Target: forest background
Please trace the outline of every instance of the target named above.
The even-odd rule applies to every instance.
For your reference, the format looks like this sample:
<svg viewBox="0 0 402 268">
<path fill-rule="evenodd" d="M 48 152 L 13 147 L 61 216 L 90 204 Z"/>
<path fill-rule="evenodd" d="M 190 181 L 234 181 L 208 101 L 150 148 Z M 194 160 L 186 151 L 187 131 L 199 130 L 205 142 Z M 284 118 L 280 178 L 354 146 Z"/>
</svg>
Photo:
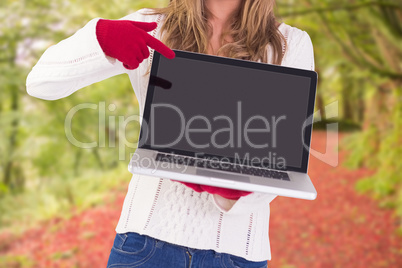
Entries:
<svg viewBox="0 0 402 268">
<path fill-rule="evenodd" d="M 112 189 L 126 190 L 130 177 L 127 168 L 129 156 L 138 137 L 139 124 L 125 122 L 124 118 L 138 114 L 138 103 L 127 76 L 123 75 L 106 80 L 83 89 L 64 99 L 53 101 L 44 101 L 27 95 L 25 84 L 27 75 L 47 47 L 71 35 L 93 18 L 97 17 L 117 19 L 144 7 L 161 7 L 167 5 L 168 0 L 106 0 L 87 1 L 67 0 L 1 0 L 0 8 L 0 231 L 21 234 L 43 222 L 56 218 L 69 218 L 73 212 L 86 210 L 101 205 Z M 340 149 L 347 151 L 347 157 L 340 165 L 353 170 L 364 168 L 371 171 L 354 182 L 355 192 L 374 199 L 379 208 L 392 212 L 396 219 L 397 228 L 394 235 L 399 237 L 402 229 L 402 16 L 402 5 L 400 1 L 384 0 L 355 0 L 349 1 L 319 0 L 277 1 L 277 13 L 279 18 L 286 23 L 304 30 L 310 35 L 314 45 L 316 68 L 319 78 L 318 94 L 316 100 L 317 122 L 314 127 L 315 131 L 324 130 L 330 125 L 337 127 L 340 133 L 346 133 L 340 144 Z M 75 114 L 71 132 L 76 139 L 85 142 L 98 142 L 98 146 L 86 149 L 75 146 L 67 139 L 64 127 L 66 116 L 71 109 L 83 103 L 95 104 L 97 109 L 86 109 Z M 334 115 L 328 109 L 336 106 L 338 112 Z"/>
</svg>

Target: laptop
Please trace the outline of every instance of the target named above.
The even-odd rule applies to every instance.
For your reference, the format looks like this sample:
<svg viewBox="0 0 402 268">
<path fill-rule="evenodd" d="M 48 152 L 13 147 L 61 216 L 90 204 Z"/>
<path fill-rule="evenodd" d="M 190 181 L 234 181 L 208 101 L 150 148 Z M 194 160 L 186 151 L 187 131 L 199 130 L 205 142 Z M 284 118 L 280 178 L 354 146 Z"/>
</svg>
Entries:
<svg viewBox="0 0 402 268">
<path fill-rule="evenodd" d="M 133 155 L 129 165 L 129 171 L 134 174 L 140 174 L 186 182 L 247 191 L 267 193 L 296 198 L 314 200 L 318 195 L 307 173 L 317 81 L 317 72 L 261 63 L 175 50 L 176 57 L 170 60 L 154 52 L 148 88 L 137 149 Z"/>
</svg>

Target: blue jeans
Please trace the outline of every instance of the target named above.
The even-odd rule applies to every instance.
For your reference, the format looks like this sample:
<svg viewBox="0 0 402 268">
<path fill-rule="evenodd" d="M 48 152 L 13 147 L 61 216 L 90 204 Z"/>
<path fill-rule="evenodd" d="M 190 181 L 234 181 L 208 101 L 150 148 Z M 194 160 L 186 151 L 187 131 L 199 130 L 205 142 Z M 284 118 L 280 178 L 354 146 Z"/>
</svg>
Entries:
<svg viewBox="0 0 402 268">
<path fill-rule="evenodd" d="M 149 268 L 189 268 L 187 267 L 197 268 L 267 268 L 267 261 L 257 262 L 252 262 L 240 257 L 228 254 L 218 253 L 212 250 L 199 250 L 175 245 L 146 236 L 131 232 L 121 234 L 117 234 L 108 260 L 107 268 L 130 268 L 134 267 Z"/>
</svg>

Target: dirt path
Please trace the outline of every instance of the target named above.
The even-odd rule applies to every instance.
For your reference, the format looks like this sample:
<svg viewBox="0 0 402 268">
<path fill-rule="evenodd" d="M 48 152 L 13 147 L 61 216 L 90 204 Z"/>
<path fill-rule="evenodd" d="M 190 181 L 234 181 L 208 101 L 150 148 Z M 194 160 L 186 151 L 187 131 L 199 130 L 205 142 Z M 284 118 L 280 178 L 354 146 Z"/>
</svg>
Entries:
<svg viewBox="0 0 402 268">
<path fill-rule="evenodd" d="M 271 206 L 270 236 L 271 240 L 272 260 L 268 267 L 275 268 L 306 267 L 310 268 L 319 267 L 402 267 L 402 237 L 396 236 L 396 219 L 392 217 L 392 212 L 379 209 L 376 202 L 365 196 L 357 194 L 354 188 L 355 183 L 360 177 L 369 174 L 367 170 L 350 171 L 342 167 L 333 168 L 312 157 L 310 164 L 310 175 L 313 180 L 319 194 L 316 201 L 306 201 L 280 197 L 274 200 Z M 25 233 L 23 237 L 16 238 L 4 233 L 0 234 L 0 255 L 23 255 L 35 261 L 34 267 L 69 267 L 91 268 L 105 267 L 114 236 L 114 229 L 118 220 L 125 192 L 118 192 L 116 200 L 110 201 L 106 205 L 80 213 L 68 220 L 56 220 L 45 223 L 36 229 Z M 324 133 L 313 133 L 313 148 L 320 151 L 325 151 L 326 137 Z M 9 262 L 5 265 L 0 263 L 0 267 L 20 267 Z M 345 157 L 341 153 L 340 160 Z"/>
</svg>

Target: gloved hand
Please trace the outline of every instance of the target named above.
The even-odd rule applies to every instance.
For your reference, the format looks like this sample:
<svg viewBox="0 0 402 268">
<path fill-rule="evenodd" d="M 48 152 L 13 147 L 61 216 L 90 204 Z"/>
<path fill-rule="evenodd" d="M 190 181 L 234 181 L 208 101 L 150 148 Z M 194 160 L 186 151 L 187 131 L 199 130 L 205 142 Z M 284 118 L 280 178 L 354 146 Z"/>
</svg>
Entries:
<svg viewBox="0 0 402 268">
<path fill-rule="evenodd" d="M 240 197 L 245 196 L 251 194 L 251 192 L 222 188 L 212 186 L 195 184 L 191 183 L 184 182 L 180 182 L 182 183 L 188 187 L 192 188 L 194 191 L 199 192 L 203 192 L 205 191 L 211 194 L 216 194 L 221 196 L 227 199 L 236 200 L 238 200 Z"/>
<path fill-rule="evenodd" d="M 150 54 L 148 46 L 159 52 L 167 58 L 171 59 L 175 57 L 174 52 L 160 41 L 147 33 L 153 30 L 158 26 L 154 21 L 150 23 L 125 20 L 110 20 L 100 19 L 97 24 L 96 29 L 96 34 L 99 44 L 106 55 L 114 58 L 122 62 L 125 68 L 130 69 L 136 69 L 143 60 L 149 57 Z"/>
</svg>

